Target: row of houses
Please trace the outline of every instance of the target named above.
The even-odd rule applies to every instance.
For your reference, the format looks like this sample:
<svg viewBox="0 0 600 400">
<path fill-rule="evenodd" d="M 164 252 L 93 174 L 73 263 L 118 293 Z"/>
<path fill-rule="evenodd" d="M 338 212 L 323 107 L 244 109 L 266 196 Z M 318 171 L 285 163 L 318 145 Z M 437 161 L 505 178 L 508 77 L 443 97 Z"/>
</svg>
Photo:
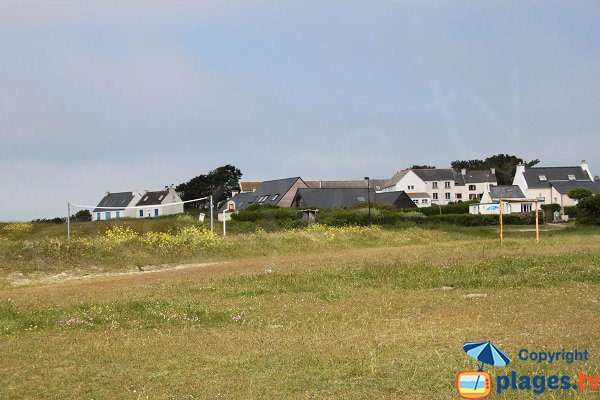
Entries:
<svg viewBox="0 0 600 400">
<path fill-rule="evenodd" d="M 524 165 L 518 165 L 512 185 L 494 186 L 482 196 L 481 201 L 470 206 L 470 212 L 476 214 L 497 214 L 500 210 L 500 199 L 509 200 L 503 204 L 502 209 L 503 213 L 522 212 L 531 212 L 535 206 L 534 200 L 542 204 L 558 204 L 561 209 L 561 214 L 564 214 L 564 208 L 577 205 L 577 201 L 569 197 L 568 193 L 575 189 L 584 188 L 589 190 L 593 193 L 600 193 L 600 179 L 593 175 L 586 160 L 582 160 L 579 166 L 549 167 L 534 167 L 528 168 Z"/>
<path fill-rule="evenodd" d="M 107 192 L 92 212 L 92 220 L 98 221 L 122 218 L 149 218 L 183 213 L 183 205 L 180 197 L 172 186 L 166 186 L 164 190 L 154 191 L 145 191 L 141 192 L 136 190 L 125 192 Z"/>
<path fill-rule="evenodd" d="M 388 179 L 350 180 L 304 180 L 300 177 L 295 177 L 258 182 L 240 182 L 240 191 L 233 193 L 231 198 L 222 204 L 219 210 L 219 219 L 229 219 L 231 215 L 255 204 L 272 205 L 282 207 L 315 208 L 349 208 L 368 201 L 392 206 L 401 209 L 444 205 L 453 202 L 480 200 L 470 206 L 470 213 L 498 213 L 500 199 L 511 199 L 503 207 L 503 212 L 530 212 L 534 206 L 534 200 L 546 204 L 555 203 L 563 207 L 575 205 L 576 201 L 567 196 L 574 188 L 585 188 L 600 194 L 600 180 L 592 174 L 586 161 L 577 166 L 557 167 L 529 167 L 518 165 L 512 185 L 498 185 L 495 168 L 484 170 L 424 169 L 403 169 Z M 107 193 L 93 211 L 93 219 L 97 221 L 123 217 L 144 218 L 183 213 L 181 199 L 172 186 L 167 186 L 164 190 L 158 191 Z"/>
</svg>

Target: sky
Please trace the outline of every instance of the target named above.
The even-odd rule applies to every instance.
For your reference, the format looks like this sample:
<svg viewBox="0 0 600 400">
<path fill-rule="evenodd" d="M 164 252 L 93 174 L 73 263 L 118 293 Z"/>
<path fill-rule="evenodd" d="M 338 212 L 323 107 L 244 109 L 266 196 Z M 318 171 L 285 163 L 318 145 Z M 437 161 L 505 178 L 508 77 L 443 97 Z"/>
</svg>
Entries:
<svg viewBox="0 0 600 400">
<path fill-rule="evenodd" d="M 224 164 L 233 164 L 243 171 L 243 180 L 263 180 L 297 176 L 307 179 L 336 179 L 389 178 L 398 170 L 420 163 L 447 168 L 452 160 L 481 158 L 500 153 L 515 154 L 527 160 L 540 159 L 544 166 L 577 165 L 586 158 L 594 174 L 600 175 L 600 3 L 596 1 L 427 1 L 195 0 L 145 1 L 0 0 L 0 221 L 65 216 L 67 202 L 96 205 L 106 191 L 153 190 L 183 182 Z"/>
</svg>

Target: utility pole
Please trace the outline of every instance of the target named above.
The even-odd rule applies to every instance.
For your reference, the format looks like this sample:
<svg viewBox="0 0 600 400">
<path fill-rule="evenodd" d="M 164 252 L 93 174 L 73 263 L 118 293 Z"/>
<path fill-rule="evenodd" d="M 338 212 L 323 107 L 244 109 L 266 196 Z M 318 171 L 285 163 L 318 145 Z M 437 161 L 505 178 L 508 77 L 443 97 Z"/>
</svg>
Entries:
<svg viewBox="0 0 600 400">
<path fill-rule="evenodd" d="M 211 193 L 210 198 L 210 222 L 211 232 L 214 232 L 214 228 L 213 211 L 213 197 Z"/>
<path fill-rule="evenodd" d="M 368 222 L 370 226 L 371 224 L 371 211 L 370 192 L 370 178 L 368 177 L 366 177 L 364 178 L 367 184 L 367 191 L 368 209 Z"/>
<path fill-rule="evenodd" d="M 70 214 L 71 216 L 70 207 L 70 202 L 68 202 L 67 205 L 67 239 L 70 240 Z"/>
</svg>

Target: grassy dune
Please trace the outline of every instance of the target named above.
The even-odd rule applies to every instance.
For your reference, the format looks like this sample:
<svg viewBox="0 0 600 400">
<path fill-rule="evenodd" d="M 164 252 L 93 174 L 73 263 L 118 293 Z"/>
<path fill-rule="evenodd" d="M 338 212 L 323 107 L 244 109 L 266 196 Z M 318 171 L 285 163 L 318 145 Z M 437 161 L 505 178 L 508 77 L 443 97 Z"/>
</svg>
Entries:
<svg viewBox="0 0 600 400">
<path fill-rule="evenodd" d="M 510 227 L 504 247 L 498 246 L 495 229 L 439 227 L 434 229 L 412 227 L 396 230 L 356 228 L 238 234 L 198 251 L 183 251 L 181 255 L 154 253 L 144 261 L 158 260 L 153 272 L 140 271 L 128 258 L 147 250 L 139 241 L 144 231 L 135 228 L 136 236 L 114 246 L 111 252 L 121 255 L 123 266 L 109 257 L 93 266 L 87 258 L 74 268 L 71 259 L 39 258 L 35 261 L 13 257 L 1 264 L 4 288 L 0 292 L 0 398 L 146 399 L 316 399 L 457 399 L 454 382 L 457 371 L 476 369 L 476 363 L 461 351 L 463 341 L 491 340 L 514 358 L 510 367 L 488 369 L 493 373 L 576 375 L 579 371 L 600 376 L 600 331 L 597 323 L 600 300 L 600 230 L 571 228 L 543 232 L 541 243 L 536 244 L 527 228 Z M 539 364 L 517 360 L 518 349 L 554 351 L 577 347 L 591 350 L 590 362 Z M 598 393 L 547 391 L 546 398 L 598 398 Z M 531 392 L 508 391 L 494 398 L 519 399 L 537 398 Z M 48 240 L 43 235 L 33 239 L 10 237 L 11 247 L 26 241 Z M 39 266 L 21 273 L 30 281 L 15 282 L 19 267 Z M 45 279 L 59 274 L 65 278 L 58 283 Z M 173 269 L 175 263 L 196 263 Z M 103 237 L 103 231 L 88 237 Z M 92 269 L 97 276 L 85 276 Z"/>
</svg>

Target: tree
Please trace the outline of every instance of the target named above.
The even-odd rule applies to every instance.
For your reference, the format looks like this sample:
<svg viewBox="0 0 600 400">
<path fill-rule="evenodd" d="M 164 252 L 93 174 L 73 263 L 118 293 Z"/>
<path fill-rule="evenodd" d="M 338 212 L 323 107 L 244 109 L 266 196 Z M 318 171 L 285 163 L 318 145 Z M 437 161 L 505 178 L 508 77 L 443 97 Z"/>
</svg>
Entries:
<svg viewBox="0 0 600 400">
<path fill-rule="evenodd" d="M 241 171 L 233 165 L 228 164 L 217 168 L 211 171 L 207 174 L 202 174 L 193 178 L 188 181 L 177 186 L 176 190 L 184 201 L 205 197 L 212 195 L 214 204 L 231 197 L 232 191 L 239 190 L 239 180 L 242 175 Z M 196 203 L 186 203 L 186 208 L 207 208 L 208 202 L 202 202 L 202 204 Z"/>
<path fill-rule="evenodd" d="M 489 157 L 484 160 L 475 159 L 471 160 L 456 160 L 451 163 L 451 167 L 459 172 L 462 168 L 469 169 L 484 169 L 495 168 L 497 180 L 499 185 L 511 185 L 516 172 L 517 165 L 522 163 L 526 165 L 526 167 L 531 167 L 541 162 L 537 159 L 527 162 L 521 158 L 513 155 L 503 154 L 498 154 Z"/>
<path fill-rule="evenodd" d="M 75 221 L 80 222 L 92 221 L 92 215 L 90 211 L 88 210 L 81 210 L 76 213 L 75 213 L 73 217 Z"/>
<path fill-rule="evenodd" d="M 593 195 L 592 191 L 588 189 L 582 188 L 575 188 L 577 189 L 572 189 L 568 194 L 568 196 L 572 199 L 580 201 L 584 198 L 588 197 Z"/>
<path fill-rule="evenodd" d="M 433 169 L 437 168 L 435 166 L 423 165 L 414 165 L 409 169 Z"/>
<path fill-rule="evenodd" d="M 587 197 L 582 198 L 577 205 L 577 219 L 578 223 L 600 225 L 600 194 L 598 193 Z"/>
</svg>

